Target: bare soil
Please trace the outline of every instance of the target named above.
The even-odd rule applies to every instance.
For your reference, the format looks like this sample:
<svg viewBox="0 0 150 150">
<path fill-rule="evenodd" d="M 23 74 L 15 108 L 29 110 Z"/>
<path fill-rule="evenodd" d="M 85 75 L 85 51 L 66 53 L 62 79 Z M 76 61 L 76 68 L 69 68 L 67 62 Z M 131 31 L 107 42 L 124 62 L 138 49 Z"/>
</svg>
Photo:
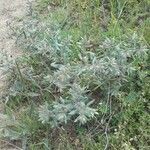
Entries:
<svg viewBox="0 0 150 150">
<path fill-rule="evenodd" d="M 0 0 L 0 56 L 1 56 L 5 54 L 10 58 L 8 59 L 15 59 L 21 55 L 21 51 L 16 47 L 15 43 L 15 39 L 10 38 L 10 36 L 9 36 L 11 32 L 10 27 L 7 25 L 13 22 L 18 23 L 19 23 L 19 21 L 26 13 L 27 0 Z M 3 75 L 3 72 L 0 68 L 0 124 L 4 121 L 2 116 L 3 116 L 2 98 L 1 97 L 3 93 L 6 89 L 5 88 L 6 83 L 7 83 L 5 75 Z M 20 149 L 10 144 L 8 144 L 8 141 L 3 141 L 3 143 L 0 139 L 0 150 L 15 150 Z M 0 57 L 0 63 L 2 63 L 2 58 Z"/>
</svg>

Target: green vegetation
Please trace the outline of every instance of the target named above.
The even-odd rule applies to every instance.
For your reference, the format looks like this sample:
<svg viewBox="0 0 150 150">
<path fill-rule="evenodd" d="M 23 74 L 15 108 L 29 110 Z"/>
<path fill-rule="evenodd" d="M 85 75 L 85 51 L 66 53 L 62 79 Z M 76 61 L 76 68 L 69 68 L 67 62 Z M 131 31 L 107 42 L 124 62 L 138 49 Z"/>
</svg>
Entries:
<svg viewBox="0 0 150 150">
<path fill-rule="evenodd" d="M 29 8 L 29 15 L 25 18 L 22 26 L 16 29 L 14 34 L 17 38 L 16 43 L 23 49 L 25 54 L 13 63 L 9 64 L 9 78 L 10 84 L 4 101 L 6 116 L 9 121 L 2 123 L 1 132 L 2 137 L 10 139 L 13 141 L 18 141 L 23 149 L 36 150 L 81 150 L 104 150 L 108 149 L 117 150 L 148 150 L 150 147 L 149 108 L 150 87 L 149 68 L 150 56 L 149 58 L 150 30 L 150 4 L 149 0 L 109 0 L 105 1 L 95 0 L 39 0 Z"/>
</svg>

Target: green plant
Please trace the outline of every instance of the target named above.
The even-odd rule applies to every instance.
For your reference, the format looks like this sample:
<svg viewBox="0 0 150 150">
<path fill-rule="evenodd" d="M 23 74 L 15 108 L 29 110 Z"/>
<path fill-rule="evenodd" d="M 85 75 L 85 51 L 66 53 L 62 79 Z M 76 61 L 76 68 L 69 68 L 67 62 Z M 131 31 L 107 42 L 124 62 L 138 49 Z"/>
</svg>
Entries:
<svg viewBox="0 0 150 150">
<path fill-rule="evenodd" d="M 16 43 L 25 51 L 25 55 L 10 66 L 12 74 L 10 78 L 10 85 L 8 88 L 8 94 L 6 100 L 6 114 L 8 114 L 8 109 L 13 110 L 13 114 L 17 114 L 16 123 L 13 128 L 5 127 L 15 133 L 16 138 L 20 139 L 24 148 L 28 145 L 29 149 L 79 149 L 139 149 L 148 149 L 148 136 L 149 132 L 147 119 L 148 117 L 149 79 L 149 72 L 148 68 L 149 58 L 149 52 L 148 37 L 146 33 L 141 35 L 137 32 L 144 33 L 145 28 L 141 31 L 142 26 L 132 26 L 132 19 L 135 13 L 137 18 L 145 8 L 146 1 L 142 3 L 134 0 L 130 1 L 109 1 L 103 3 L 99 1 L 80 1 L 76 0 L 70 1 L 52 1 L 48 0 L 39 2 L 37 7 L 41 9 L 33 12 L 31 17 L 27 18 L 24 23 L 16 32 L 17 39 Z M 136 4 L 136 9 L 131 10 L 131 4 Z M 13 137 L 9 131 L 6 137 Z M 139 28 L 138 32 L 132 28 Z M 101 13 L 99 14 L 99 4 Z"/>
</svg>

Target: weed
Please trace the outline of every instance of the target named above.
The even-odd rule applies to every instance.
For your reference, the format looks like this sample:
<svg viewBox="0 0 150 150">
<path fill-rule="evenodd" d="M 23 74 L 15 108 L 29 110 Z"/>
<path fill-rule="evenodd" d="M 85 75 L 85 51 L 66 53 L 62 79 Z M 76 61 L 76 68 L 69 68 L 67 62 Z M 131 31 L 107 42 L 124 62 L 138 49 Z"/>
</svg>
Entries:
<svg viewBox="0 0 150 150">
<path fill-rule="evenodd" d="M 24 149 L 82 149 L 93 149 L 97 150 L 102 149 L 148 149 L 149 143 L 148 111 L 149 85 L 149 72 L 148 68 L 149 56 L 149 35 L 144 31 L 147 31 L 147 7 L 148 1 L 139 2 L 135 0 L 129 1 L 119 1 L 113 0 L 105 2 L 103 1 L 81 1 L 75 0 L 71 1 L 59 0 L 55 1 L 51 0 L 39 0 L 31 17 L 27 18 L 24 22 L 23 26 L 16 30 L 16 35 L 19 35 L 16 42 L 25 51 L 25 55 L 13 65 L 11 83 L 8 89 L 6 115 L 12 109 L 16 122 L 11 129 L 6 123 L 6 128 L 3 128 L 3 137 L 7 137 L 20 140 Z M 145 19 L 142 18 L 140 25 L 138 19 L 143 14 Z M 130 8 L 135 4 L 135 9 Z M 136 20 L 133 19 L 135 14 Z"/>
</svg>

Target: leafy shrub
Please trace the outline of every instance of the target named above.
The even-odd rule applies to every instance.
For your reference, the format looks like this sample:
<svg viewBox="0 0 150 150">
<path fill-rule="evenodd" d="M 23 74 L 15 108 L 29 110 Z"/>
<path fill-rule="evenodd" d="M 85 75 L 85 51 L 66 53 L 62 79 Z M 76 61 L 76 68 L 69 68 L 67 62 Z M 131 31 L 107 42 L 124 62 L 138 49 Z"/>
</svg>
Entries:
<svg viewBox="0 0 150 150">
<path fill-rule="evenodd" d="M 56 5 L 50 16 L 42 18 L 40 13 L 36 16 L 33 12 L 31 18 L 25 20 L 23 26 L 16 31 L 17 39 L 17 44 L 25 51 L 25 55 L 20 59 L 16 61 L 11 70 L 12 74 L 6 102 L 7 103 L 6 114 L 11 109 L 18 114 L 17 123 L 13 124 L 14 128 L 5 127 L 3 137 L 14 137 L 11 139 L 20 139 L 25 146 L 29 145 L 30 149 L 37 149 L 37 144 L 41 149 L 48 148 L 59 149 L 64 148 L 67 142 L 67 149 L 76 149 L 80 147 L 84 149 L 115 149 L 148 149 L 148 113 L 149 84 L 148 80 L 149 74 L 148 66 L 149 58 L 149 47 L 145 44 L 142 36 L 135 32 L 128 32 L 124 34 L 121 27 L 121 19 L 116 23 L 115 28 L 112 28 L 114 18 L 112 17 L 112 22 L 107 24 L 108 31 L 101 34 L 97 27 L 98 19 L 97 14 L 98 1 L 84 3 L 80 6 L 76 0 L 72 3 L 61 1 L 49 1 L 45 0 L 42 10 L 50 6 Z M 115 2 L 111 6 L 109 2 L 107 10 L 111 9 L 111 14 L 115 16 L 123 11 L 126 3 Z M 73 9 L 75 3 L 78 7 L 74 14 L 78 14 L 80 19 L 76 18 L 73 23 L 74 15 L 69 18 L 59 12 L 65 12 L 65 14 L 70 14 L 69 6 Z M 90 14 L 92 6 L 94 5 L 94 14 Z M 95 20 L 96 24 L 93 26 L 93 17 Z M 127 13 L 130 7 L 127 7 Z M 41 1 L 40 5 L 44 3 Z M 55 142 L 61 140 L 56 144 Z M 108 14 L 109 19 L 110 11 Z M 87 19 L 85 16 L 88 14 Z M 68 134 L 69 131 L 72 135 Z"/>
</svg>

